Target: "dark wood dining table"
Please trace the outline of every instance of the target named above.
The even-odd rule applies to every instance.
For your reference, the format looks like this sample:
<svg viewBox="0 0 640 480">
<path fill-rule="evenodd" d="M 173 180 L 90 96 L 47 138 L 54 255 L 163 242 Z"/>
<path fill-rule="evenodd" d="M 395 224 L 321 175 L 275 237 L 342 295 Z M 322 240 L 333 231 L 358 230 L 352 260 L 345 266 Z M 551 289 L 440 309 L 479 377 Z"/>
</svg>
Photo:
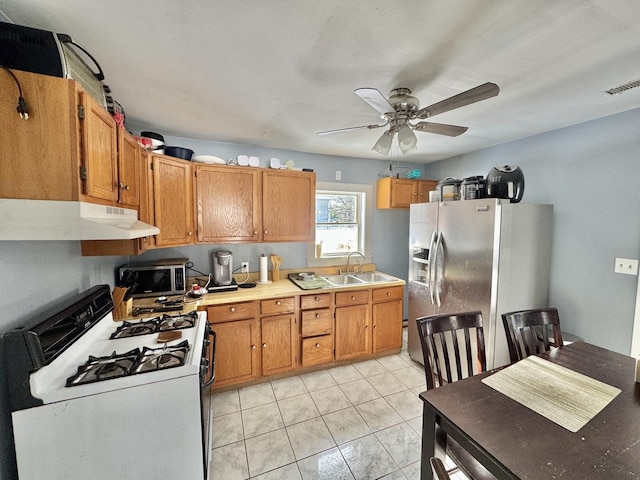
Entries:
<svg viewBox="0 0 640 480">
<path fill-rule="evenodd" d="M 423 402 L 423 422 L 421 480 L 433 479 L 428 459 L 434 455 L 436 423 L 499 479 L 608 479 L 637 479 L 640 475 L 640 384 L 635 382 L 635 359 L 585 342 L 576 342 L 539 355 L 542 358 L 620 389 L 621 393 L 576 433 L 570 431 L 486 385 L 480 380 L 497 372 L 490 371 L 434 389 L 423 392 L 419 395 Z"/>
</svg>

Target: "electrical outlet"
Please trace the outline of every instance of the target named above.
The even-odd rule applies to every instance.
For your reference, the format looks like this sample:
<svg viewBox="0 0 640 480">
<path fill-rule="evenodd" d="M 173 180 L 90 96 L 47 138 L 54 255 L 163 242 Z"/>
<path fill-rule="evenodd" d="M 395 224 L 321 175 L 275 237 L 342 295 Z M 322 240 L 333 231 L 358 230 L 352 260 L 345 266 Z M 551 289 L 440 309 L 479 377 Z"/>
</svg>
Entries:
<svg viewBox="0 0 640 480">
<path fill-rule="evenodd" d="M 249 271 L 249 262 L 241 262 L 241 272 L 244 273 L 248 273 Z"/>
<path fill-rule="evenodd" d="M 638 259 L 616 258 L 615 261 L 615 265 L 614 272 L 619 273 L 631 275 L 638 275 Z"/>
<path fill-rule="evenodd" d="M 336 172 L 336 180 L 340 181 L 341 179 L 341 172 L 342 171 L 338 170 Z"/>
</svg>

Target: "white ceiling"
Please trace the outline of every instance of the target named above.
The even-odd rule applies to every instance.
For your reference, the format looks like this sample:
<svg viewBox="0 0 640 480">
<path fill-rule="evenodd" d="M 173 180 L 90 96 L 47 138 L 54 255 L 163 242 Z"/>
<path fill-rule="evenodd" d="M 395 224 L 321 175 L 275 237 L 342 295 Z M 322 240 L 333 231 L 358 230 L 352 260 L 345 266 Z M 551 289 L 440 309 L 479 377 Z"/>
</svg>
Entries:
<svg viewBox="0 0 640 480">
<path fill-rule="evenodd" d="M 640 2 L 636 0 L 376 0 L 358 1 L 330 0 L 112 0 L 100 2 L 81 0 L 0 0 L 0 11 L 7 21 L 67 34 L 90 51 L 101 64 L 115 99 L 125 108 L 129 130 L 152 130 L 166 135 L 361 158 L 385 158 L 370 149 L 383 130 L 365 130 L 320 137 L 315 132 L 379 122 L 378 113 L 352 92 L 359 87 L 376 87 L 386 96 L 393 87 L 409 87 L 424 107 L 486 82 L 496 82 L 502 91 L 496 97 L 433 117 L 430 121 L 467 126 L 470 130 L 456 138 L 418 132 L 418 151 L 404 158 L 416 162 L 429 162 L 640 107 L 640 87 L 615 96 L 604 95 L 605 90 L 640 78 Z M 398 156 L 395 140 L 391 155 Z"/>
</svg>

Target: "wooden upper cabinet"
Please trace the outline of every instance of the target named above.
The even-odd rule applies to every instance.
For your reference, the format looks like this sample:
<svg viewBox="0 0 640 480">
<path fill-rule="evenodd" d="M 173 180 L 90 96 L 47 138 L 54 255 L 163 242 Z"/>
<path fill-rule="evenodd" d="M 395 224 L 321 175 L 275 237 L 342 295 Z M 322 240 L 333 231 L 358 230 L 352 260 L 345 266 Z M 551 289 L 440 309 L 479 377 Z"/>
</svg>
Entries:
<svg viewBox="0 0 640 480">
<path fill-rule="evenodd" d="M 315 173 L 305 172 L 222 166 L 196 165 L 195 172 L 197 230 L 197 242 L 202 243 L 233 243 L 266 241 L 270 242 L 289 241 L 311 241 L 315 236 Z"/>
<path fill-rule="evenodd" d="M 293 242 L 313 241 L 315 237 L 315 194 L 316 178 L 314 172 L 302 172 L 283 170 L 264 170 L 262 180 L 263 241 L 268 242 L 288 241 Z"/>
<path fill-rule="evenodd" d="M 192 164 L 186 161 L 170 158 L 163 156 L 153 155 L 154 201 L 155 224 L 161 231 L 156 237 L 156 246 L 188 245 L 194 243 L 193 226 L 193 195 Z"/>
<path fill-rule="evenodd" d="M 438 182 L 433 180 L 418 180 L 403 178 L 385 177 L 377 180 L 376 207 L 380 209 L 409 208 L 411 204 L 428 202 L 428 192 L 435 189 Z"/>
<path fill-rule="evenodd" d="M 118 198 L 118 188 L 116 126 L 114 119 L 101 105 L 85 92 L 81 91 L 79 113 L 82 137 L 81 147 L 82 151 L 81 157 L 83 170 L 80 174 L 84 180 L 83 193 L 94 198 L 117 202 Z"/>
<path fill-rule="evenodd" d="M 141 181 L 140 170 L 140 163 L 141 149 L 136 140 L 123 128 L 117 128 L 118 174 L 117 190 L 118 192 L 118 203 L 128 206 L 135 209 L 140 205 L 140 185 Z"/>
<path fill-rule="evenodd" d="M 415 203 L 425 203 L 429 202 L 429 192 L 435 190 L 439 181 L 433 180 L 415 180 L 417 187 L 417 198 Z"/>
<path fill-rule="evenodd" d="M 245 242 L 258 241 L 261 237 L 261 219 L 262 215 L 261 204 L 261 171 L 253 168 L 230 167 L 205 165 L 196 165 L 195 172 L 197 230 L 197 241 L 203 243 Z"/>
<path fill-rule="evenodd" d="M 11 76 L 5 73 L 0 74 L 0 134 L 2 172 L 0 179 L 0 198 L 64 200 L 78 200 L 81 194 L 79 151 L 80 145 L 76 87 L 73 81 L 54 77 L 12 70 L 19 81 L 29 110 L 29 120 L 22 120 L 16 111 L 17 87 Z"/>
</svg>

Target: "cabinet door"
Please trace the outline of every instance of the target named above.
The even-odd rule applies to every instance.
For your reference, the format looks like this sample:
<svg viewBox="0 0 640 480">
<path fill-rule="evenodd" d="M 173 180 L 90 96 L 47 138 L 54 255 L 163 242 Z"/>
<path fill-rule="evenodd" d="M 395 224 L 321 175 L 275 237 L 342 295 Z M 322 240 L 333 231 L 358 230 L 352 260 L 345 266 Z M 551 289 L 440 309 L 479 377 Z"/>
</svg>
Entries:
<svg viewBox="0 0 640 480">
<path fill-rule="evenodd" d="M 205 243 L 236 242 L 260 241 L 261 236 L 261 172 L 257 169 L 249 169 L 234 167 L 221 167 L 197 165 L 195 169 L 195 175 L 197 211 L 197 241 Z"/>
<path fill-rule="evenodd" d="M 402 346 L 402 312 L 403 304 L 402 300 L 396 300 L 372 305 L 373 330 L 373 353 L 376 353 L 389 350 L 400 349 Z"/>
<path fill-rule="evenodd" d="M 187 245 L 193 243 L 193 209 L 191 163 L 154 155 L 153 167 L 154 185 L 154 207 L 156 226 L 160 229 L 160 233 L 156 236 L 156 246 L 163 246 Z"/>
<path fill-rule="evenodd" d="M 80 145 L 75 85 L 73 81 L 34 73 L 12 70 L 22 87 L 24 97 L 28 103 L 30 114 L 28 121 L 23 121 L 16 111 L 17 88 L 14 79 L 4 71 L 0 73 L 0 152 L 1 171 L 0 178 L 0 198 L 63 200 L 77 200 L 81 189 L 78 158 Z"/>
<path fill-rule="evenodd" d="M 84 194 L 96 198 L 116 202 L 118 194 L 117 189 L 118 178 L 117 173 L 117 158 L 116 127 L 114 119 L 101 105 L 85 92 L 80 92 L 80 100 L 85 114 L 81 120 L 82 140 L 81 159 L 86 177 L 83 184 Z"/>
<path fill-rule="evenodd" d="M 139 206 L 140 200 L 139 196 L 140 174 L 140 169 L 139 165 L 140 159 L 140 148 L 138 144 L 135 140 L 123 127 L 117 128 L 118 162 L 118 180 L 117 184 L 118 190 L 118 203 L 135 209 Z"/>
<path fill-rule="evenodd" d="M 148 152 L 140 149 L 139 173 L 140 177 L 139 186 L 139 219 L 144 222 L 155 226 L 154 197 L 153 172 L 153 156 Z M 141 253 L 148 249 L 154 248 L 156 240 L 155 236 L 147 236 L 137 239 L 139 247 Z"/>
<path fill-rule="evenodd" d="M 429 192 L 435 190 L 437 185 L 438 181 L 432 180 L 419 180 L 415 183 L 417 183 L 417 198 L 414 198 L 414 203 L 425 203 L 429 201 Z"/>
<path fill-rule="evenodd" d="M 311 172 L 303 172 L 280 170 L 268 170 L 262 172 L 262 179 L 263 241 L 287 241 L 294 242 L 313 241 L 315 237 L 315 174 Z"/>
<path fill-rule="evenodd" d="M 296 347 L 298 343 L 296 336 L 296 322 L 294 314 L 283 315 L 270 317 L 264 317 L 261 319 L 262 357 L 262 375 L 269 375 L 290 370 L 296 367 L 297 363 Z"/>
<path fill-rule="evenodd" d="M 252 380 L 259 376 L 259 339 L 258 320 L 254 319 L 212 324 L 211 328 L 216 332 L 216 387 Z"/>
<path fill-rule="evenodd" d="M 368 304 L 363 304 L 346 307 L 340 307 L 335 309 L 335 357 L 336 361 L 344 360 L 365 355 L 371 353 L 371 342 L 369 324 L 369 308 Z"/>
</svg>

